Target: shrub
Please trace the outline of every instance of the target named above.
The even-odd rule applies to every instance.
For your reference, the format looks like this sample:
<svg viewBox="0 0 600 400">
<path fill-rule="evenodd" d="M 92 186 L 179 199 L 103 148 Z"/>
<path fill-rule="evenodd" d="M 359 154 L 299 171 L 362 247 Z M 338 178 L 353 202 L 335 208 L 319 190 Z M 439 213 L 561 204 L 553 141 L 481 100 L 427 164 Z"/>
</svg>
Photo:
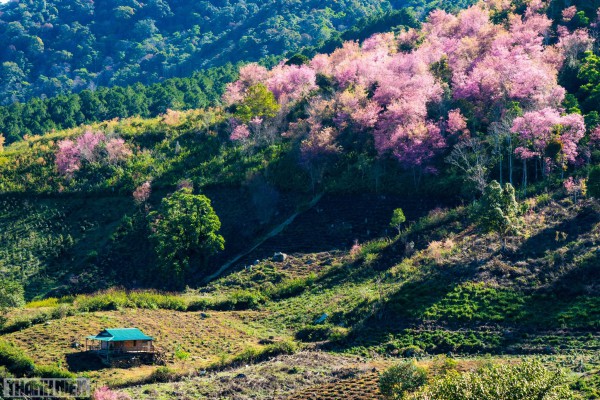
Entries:
<svg viewBox="0 0 600 400">
<path fill-rule="evenodd" d="M 293 297 L 298 295 L 304 291 L 308 287 L 312 286 L 316 279 L 316 274 L 311 274 L 304 278 L 297 278 L 285 281 L 273 288 L 268 294 L 270 298 L 277 300 Z"/>
<path fill-rule="evenodd" d="M 120 310 L 128 304 L 128 300 L 125 292 L 114 290 L 107 291 L 92 295 L 81 295 L 76 297 L 75 304 L 78 310 L 86 312 Z"/>
<path fill-rule="evenodd" d="M 233 358 L 232 362 L 233 364 L 246 363 L 261 362 L 273 357 L 284 354 L 292 354 L 296 352 L 297 348 L 296 344 L 291 341 L 283 341 L 270 344 L 261 349 L 253 347 L 247 347 L 244 351 Z"/>
<path fill-rule="evenodd" d="M 76 378 L 76 374 L 53 365 L 46 365 L 42 366 L 36 366 L 34 372 L 37 377 L 46 378 Z"/>
<path fill-rule="evenodd" d="M 64 317 L 75 315 L 76 311 L 72 306 L 65 304 L 60 304 L 58 307 L 54 308 L 51 312 L 51 319 L 57 319 L 66 318 Z"/>
<path fill-rule="evenodd" d="M 18 349 L 8 342 L 0 339 L 0 365 L 5 366 L 8 371 L 17 376 L 22 376 L 31 375 L 35 370 L 35 364 L 31 359 L 23 355 L 22 351 Z"/>
<path fill-rule="evenodd" d="M 186 300 L 179 296 L 159 293 L 152 291 L 134 291 L 127 293 L 120 290 L 109 290 L 91 295 L 79 295 L 75 300 L 75 305 L 78 310 L 86 312 L 118 310 L 127 307 L 149 309 L 166 309 L 183 311 L 188 308 Z"/>
<path fill-rule="evenodd" d="M 166 366 L 162 366 L 153 371 L 149 378 L 150 382 L 168 382 L 176 380 L 177 376 L 176 372 L 172 369 Z"/>
<path fill-rule="evenodd" d="M 552 371 L 548 369 L 538 360 L 528 360 L 515 365 L 495 364 L 487 365 L 477 371 L 463 373 L 451 372 L 445 376 L 434 381 L 429 387 L 425 388 L 415 396 L 415 400 L 529 400 L 533 399 L 542 400 L 564 400 L 577 398 L 569 387 L 566 373 L 562 371 Z"/>
<path fill-rule="evenodd" d="M 163 294 L 151 291 L 137 291 L 128 293 L 128 304 L 134 307 L 149 309 L 165 309 L 181 311 L 185 311 L 188 307 L 184 298 L 174 295 Z"/>
<path fill-rule="evenodd" d="M 385 371 L 379 378 L 379 387 L 381 392 L 386 398 L 393 399 L 404 399 L 407 393 L 412 393 L 427 383 L 427 371 L 423 368 L 418 366 L 413 362 L 407 362 L 392 367 Z"/>
<path fill-rule="evenodd" d="M 203 311 L 209 309 L 213 309 L 214 307 L 214 302 L 212 299 L 206 298 L 201 298 L 196 300 L 189 302 L 187 307 L 187 311 Z"/>
<path fill-rule="evenodd" d="M 256 309 L 267 301 L 265 297 L 261 292 L 255 291 L 239 290 L 233 292 L 225 299 L 214 304 L 214 309 L 219 310 L 241 310 Z"/>
<path fill-rule="evenodd" d="M 179 346 L 178 346 L 175 351 L 174 355 L 176 359 L 182 361 L 186 360 L 190 357 L 190 353 L 185 351 Z"/>
<path fill-rule="evenodd" d="M 328 325 L 308 325 L 298 331 L 295 336 L 298 340 L 305 342 L 313 342 L 328 340 L 332 332 L 332 326 Z"/>
<path fill-rule="evenodd" d="M 57 298 L 47 298 L 45 299 L 32 301 L 26 304 L 24 308 L 33 308 L 52 307 L 56 307 L 59 303 L 59 299 Z"/>
</svg>

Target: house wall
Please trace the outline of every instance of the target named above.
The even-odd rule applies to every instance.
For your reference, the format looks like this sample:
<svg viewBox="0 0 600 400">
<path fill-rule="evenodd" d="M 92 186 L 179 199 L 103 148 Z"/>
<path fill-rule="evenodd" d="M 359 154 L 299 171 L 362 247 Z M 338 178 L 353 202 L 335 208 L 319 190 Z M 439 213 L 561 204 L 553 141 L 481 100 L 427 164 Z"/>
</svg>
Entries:
<svg viewBox="0 0 600 400">
<path fill-rule="evenodd" d="M 150 341 L 146 340 L 140 340 L 136 341 L 129 341 L 117 342 L 113 342 L 113 348 L 122 350 L 126 351 L 130 350 L 131 351 L 137 351 L 146 350 L 150 348 Z"/>
</svg>

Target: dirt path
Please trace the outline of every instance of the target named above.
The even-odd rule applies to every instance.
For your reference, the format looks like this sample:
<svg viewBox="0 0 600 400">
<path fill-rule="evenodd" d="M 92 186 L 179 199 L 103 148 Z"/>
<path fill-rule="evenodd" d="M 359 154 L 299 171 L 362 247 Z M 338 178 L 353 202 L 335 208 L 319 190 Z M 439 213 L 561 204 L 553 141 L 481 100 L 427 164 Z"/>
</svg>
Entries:
<svg viewBox="0 0 600 400">
<path fill-rule="evenodd" d="M 309 210 L 317 204 L 321 198 L 323 194 L 318 194 L 311 200 L 305 208 L 297 211 L 263 237 L 249 249 L 239 254 L 224 264 L 213 274 L 205 278 L 202 282 L 207 283 L 217 278 L 239 260 L 252 252 L 264 243 L 269 239 L 278 235 L 288 226 L 301 214 Z"/>
</svg>

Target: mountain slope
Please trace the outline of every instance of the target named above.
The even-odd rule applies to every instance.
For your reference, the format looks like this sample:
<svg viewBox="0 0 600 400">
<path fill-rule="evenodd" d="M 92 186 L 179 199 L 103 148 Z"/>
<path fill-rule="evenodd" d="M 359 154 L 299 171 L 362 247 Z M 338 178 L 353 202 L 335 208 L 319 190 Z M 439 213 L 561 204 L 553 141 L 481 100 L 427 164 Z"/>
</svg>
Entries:
<svg viewBox="0 0 600 400">
<path fill-rule="evenodd" d="M 344 1 L 329 2 L 277 0 L 265 2 L 261 1 L 180 1 L 154 0 L 146 2 L 119 0 L 84 1 L 80 0 L 58 1 L 14 1 L 0 6 L 0 96 L 2 105 L 28 99 L 33 96 L 50 96 L 99 86 L 128 85 L 138 82 L 153 83 L 166 78 L 187 76 L 200 68 L 223 65 L 227 62 L 252 61 L 326 41 L 342 32 L 361 18 L 377 16 L 392 9 L 415 5 L 422 8 L 426 3 L 420 0 L 390 2 L 386 0 Z M 444 6 L 449 7 L 456 3 L 444 2 Z"/>
</svg>

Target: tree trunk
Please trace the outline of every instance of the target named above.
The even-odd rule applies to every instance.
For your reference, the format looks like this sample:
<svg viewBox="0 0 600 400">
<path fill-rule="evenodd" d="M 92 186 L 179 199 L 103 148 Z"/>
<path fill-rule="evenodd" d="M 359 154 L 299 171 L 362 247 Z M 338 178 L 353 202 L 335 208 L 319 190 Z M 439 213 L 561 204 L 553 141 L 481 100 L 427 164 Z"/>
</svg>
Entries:
<svg viewBox="0 0 600 400">
<path fill-rule="evenodd" d="M 512 186 L 513 184 L 513 166 L 512 137 L 508 135 L 508 144 L 509 164 L 509 181 Z"/>
<path fill-rule="evenodd" d="M 525 198 L 527 194 L 527 163 L 526 159 L 523 159 L 523 187 Z"/>
</svg>

